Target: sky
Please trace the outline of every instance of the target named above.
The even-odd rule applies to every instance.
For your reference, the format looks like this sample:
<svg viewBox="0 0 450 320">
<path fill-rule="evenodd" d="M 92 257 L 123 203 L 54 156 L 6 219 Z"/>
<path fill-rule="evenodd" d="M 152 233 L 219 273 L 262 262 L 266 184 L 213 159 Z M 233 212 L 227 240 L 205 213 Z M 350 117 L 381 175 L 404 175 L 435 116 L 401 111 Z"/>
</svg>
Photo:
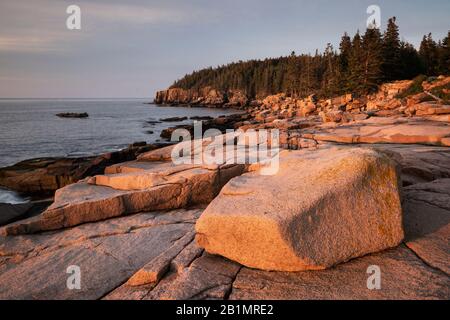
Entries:
<svg viewBox="0 0 450 320">
<path fill-rule="evenodd" d="M 358 29 L 364 31 L 368 17 L 367 11 L 368 5 L 379 5 L 383 30 L 389 17 L 396 16 L 402 39 L 418 46 L 423 35 L 431 32 L 436 40 L 444 38 L 450 28 L 450 0 L 421 1 L 417 0 L 336 0 L 332 1 L 274 0 L 138 0 L 123 1 L 107 0 L 0 0 L 0 98 L 149 98 L 154 96 L 156 90 L 163 90 L 187 73 L 206 67 L 224 64 L 235 61 L 288 55 L 293 51 L 300 53 L 314 53 L 316 49 L 323 50 L 328 42 L 337 48 L 341 37 L 345 31 L 353 35 Z M 81 30 L 69 30 L 66 26 L 67 15 L 66 10 L 69 5 L 78 5 L 81 10 Z"/>
</svg>

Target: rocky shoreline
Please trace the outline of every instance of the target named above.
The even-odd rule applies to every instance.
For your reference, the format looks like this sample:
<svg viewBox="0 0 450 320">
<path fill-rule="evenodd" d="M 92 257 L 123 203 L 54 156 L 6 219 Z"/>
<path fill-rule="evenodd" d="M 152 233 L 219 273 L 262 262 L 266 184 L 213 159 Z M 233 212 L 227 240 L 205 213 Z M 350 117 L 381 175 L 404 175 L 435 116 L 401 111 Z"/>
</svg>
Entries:
<svg viewBox="0 0 450 320">
<path fill-rule="evenodd" d="M 23 204 L 1 204 L 2 217 L 0 217 L 0 226 L 12 222 L 37 215 L 44 211 L 53 201 L 55 191 L 90 176 L 104 173 L 105 169 L 115 164 L 134 160 L 142 153 L 172 145 L 170 141 L 173 131 L 182 128 L 194 134 L 194 124 L 187 124 L 170 127 L 161 131 L 160 137 L 168 141 L 150 144 L 143 142 L 136 142 L 119 151 L 102 154 L 97 156 L 75 157 L 36 158 L 22 161 L 11 166 L 0 168 L 0 187 L 15 191 L 20 195 L 31 200 Z M 203 133 L 209 129 L 217 129 L 224 133 L 228 129 L 234 129 L 236 124 L 249 118 L 248 114 L 234 114 L 216 118 L 208 117 L 190 117 L 194 121 L 201 121 Z M 188 118 L 167 118 L 159 121 L 179 122 Z"/>
<path fill-rule="evenodd" d="M 171 89 L 158 93 L 155 102 L 160 103 L 245 107 L 245 114 L 203 121 L 207 128 L 251 130 L 278 129 L 280 134 L 279 170 L 273 175 L 263 175 L 265 163 L 239 164 L 231 161 L 220 164 L 176 164 L 172 162 L 172 152 L 180 147 L 188 158 L 203 157 L 202 149 L 214 143 L 209 139 L 202 140 L 200 149 L 179 144 L 148 150 L 132 148 L 132 155 L 93 161 L 84 166 L 74 162 L 57 168 L 81 167 L 72 180 L 51 173 L 49 163 L 42 167 L 43 177 L 52 176 L 47 187 L 38 184 L 41 190 L 57 189 L 53 203 L 41 214 L 3 226 L 0 230 L 0 299 L 11 299 L 293 299 L 450 299 L 449 241 L 450 227 L 450 104 L 433 94 L 437 91 L 447 92 L 450 78 L 441 77 L 421 84 L 423 91 L 408 94 L 413 81 L 401 81 L 381 86 L 378 93 L 365 97 L 344 96 L 331 99 L 319 99 L 315 96 L 299 99 L 280 94 L 257 101 L 245 101 L 240 94 L 224 94 L 209 88 L 202 92 Z M 79 265 L 83 273 L 81 290 L 67 290 L 67 265 Z M 370 266 L 378 266 L 383 274 L 381 290 L 367 288 L 367 271 Z M 33 180 L 27 173 L 28 167 L 23 164 L 23 179 L 13 182 L 22 187 Z M 220 135 L 237 150 L 238 133 Z M 0 170 L 0 183 L 12 177 Z M 224 159 L 231 159 L 225 150 Z"/>
<path fill-rule="evenodd" d="M 170 88 L 166 90 L 158 91 L 154 100 L 154 103 L 160 105 L 169 105 L 173 106 L 182 105 L 187 105 L 193 107 L 210 107 L 233 108 L 243 108 L 247 106 L 249 99 L 243 91 L 235 90 L 230 90 L 225 92 L 209 87 L 205 87 L 197 90 L 188 90 L 180 88 Z"/>
<path fill-rule="evenodd" d="M 106 167 L 114 164 L 136 159 L 139 154 L 162 147 L 169 145 L 165 143 L 155 144 L 147 144 L 144 142 L 137 142 L 124 149 L 119 151 L 107 153 L 96 156 L 79 157 L 63 158 L 65 157 L 45 158 L 40 158 L 25 160 L 11 166 L 0 168 L 0 186 L 7 189 L 12 190 L 30 200 L 23 203 L 14 204 L 0 203 L 1 214 L 0 218 L 0 226 L 19 219 L 33 216 L 38 214 L 45 210 L 53 201 L 55 191 L 65 186 L 76 182 L 92 175 L 103 173 Z"/>
</svg>

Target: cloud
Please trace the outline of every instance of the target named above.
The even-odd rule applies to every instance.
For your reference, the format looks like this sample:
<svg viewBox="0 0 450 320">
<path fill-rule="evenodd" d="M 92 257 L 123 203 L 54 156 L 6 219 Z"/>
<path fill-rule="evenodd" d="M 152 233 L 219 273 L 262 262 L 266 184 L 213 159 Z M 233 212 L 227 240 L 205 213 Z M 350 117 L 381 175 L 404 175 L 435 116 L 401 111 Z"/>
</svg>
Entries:
<svg viewBox="0 0 450 320">
<path fill-rule="evenodd" d="M 105 4 L 94 3 L 90 4 L 86 4 L 85 9 L 81 9 L 87 16 L 100 22 L 105 21 L 117 23 L 136 24 L 182 24 L 195 21 L 202 16 L 202 11 L 191 8 L 190 10 L 186 10 L 186 8 L 179 8 L 155 6 L 129 5 L 113 4 Z"/>
<path fill-rule="evenodd" d="M 124 4 L 101 1 L 86 1 L 36 0 L 23 0 L 12 2 L 0 2 L 0 52 L 13 52 L 36 53 L 63 51 L 68 48 L 72 48 L 73 41 L 82 41 L 88 38 L 102 37 L 102 32 L 108 32 L 117 28 L 123 29 L 141 27 L 145 25 L 181 25 L 205 21 L 204 16 L 213 17 L 212 13 L 205 14 L 204 10 L 191 5 L 187 6 L 183 3 L 175 3 L 169 4 L 165 1 L 155 1 L 143 4 Z M 68 16 L 66 12 L 67 6 L 74 3 L 81 7 L 82 31 L 67 31 L 65 22 Z"/>
<path fill-rule="evenodd" d="M 63 37 L 55 36 L 47 36 L 46 38 L 26 35 L 16 35 L 14 36 L 0 36 L 0 51 L 7 52 L 21 52 L 25 53 L 42 52 L 55 52 L 63 50 L 59 44 L 63 41 Z"/>
</svg>

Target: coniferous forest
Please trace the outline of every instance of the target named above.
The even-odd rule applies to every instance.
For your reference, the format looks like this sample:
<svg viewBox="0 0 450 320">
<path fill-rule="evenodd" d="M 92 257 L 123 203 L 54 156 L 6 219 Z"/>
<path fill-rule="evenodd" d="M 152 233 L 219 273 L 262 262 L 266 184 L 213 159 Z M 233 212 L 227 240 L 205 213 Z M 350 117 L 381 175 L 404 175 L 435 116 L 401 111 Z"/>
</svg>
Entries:
<svg viewBox="0 0 450 320">
<path fill-rule="evenodd" d="M 368 28 L 363 35 L 359 31 L 352 37 L 346 33 L 343 35 L 338 50 L 329 43 L 323 52 L 316 51 L 315 55 L 297 54 L 293 51 L 290 56 L 260 60 L 241 61 L 214 68 L 210 67 L 190 74 L 175 82 L 172 86 L 187 89 L 196 89 L 208 86 L 221 90 L 242 90 L 250 97 L 261 97 L 282 92 L 294 97 L 303 97 L 313 93 L 323 97 L 327 97 L 350 92 L 357 94 L 367 94 L 377 89 L 378 85 L 384 82 L 406 79 L 411 79 L 419 75 L 435 76 L 442 74 L 446 75 L 450 74 L 450 30 L 444 39 L 436 42 L 430 33 L 423 37 L 419 50 L 409 43 L 400 40 L 399 28 L 394 17 L 388 20 L 386 31 L 382 33 L 378 28 Z"/>
</svg>

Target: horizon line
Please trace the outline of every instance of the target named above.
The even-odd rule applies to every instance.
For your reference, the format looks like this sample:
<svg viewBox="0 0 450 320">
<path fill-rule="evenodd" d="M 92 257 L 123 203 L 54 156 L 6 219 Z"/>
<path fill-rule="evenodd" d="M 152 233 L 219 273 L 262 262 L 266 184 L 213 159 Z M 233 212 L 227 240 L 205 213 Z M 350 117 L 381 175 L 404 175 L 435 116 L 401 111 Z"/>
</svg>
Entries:
<svg viewBox="0 0 450 320">
<path fill-rule="evenodd" d="M 146 99 L 150 99 L 148 100 L 154 99 L 154 97 L 0 97 L 0 100 L 115 100 L 136 99 L 142 100 Z"/>
</svg>

